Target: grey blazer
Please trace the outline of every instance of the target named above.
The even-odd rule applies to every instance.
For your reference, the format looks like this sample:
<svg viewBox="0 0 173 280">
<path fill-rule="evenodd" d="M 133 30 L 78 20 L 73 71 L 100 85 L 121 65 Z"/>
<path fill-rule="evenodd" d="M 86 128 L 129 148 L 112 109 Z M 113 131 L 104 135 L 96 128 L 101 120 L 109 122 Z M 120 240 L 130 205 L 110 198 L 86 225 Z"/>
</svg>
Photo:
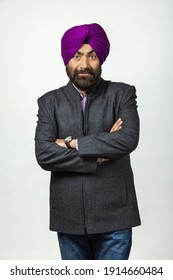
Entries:
<svg viewBox="0 0 173 280">
<path fill-rule="evenodd" d="M 107 232 L 140 225 L 140 220 L 135 191 L 133 175 L 130 162 L 130 154 L 136 147 L 138 143 L 139 133 L 139 120 L 137 110 L 135 88 L 126 84 L 106 81 L 101 78 L 96 86 L 87 93 L 87 97 L 85 113 L 82 112 L 79 93 L 70 82 L 65 86 L 47 93 L 38 99 L 39 108 L 35 139 L 36 158 L 40 166 L 46 170 L 51 171 L 50 192 L 50 230 L 71 234 L 84 234 L 85 230 L 90 234 Z M 68 136 L 72 136 L 78 139 L 78 150 L 62 148 L 55 143 L 56 138 L 64 138 Z M 109 132 L 112 126 L 120 116 L 123 121 L 123 129 L 109 134 Z M 110 160 L 98 165 L 96 161 L 97 157 L 109 158 Z"/>
</svg>

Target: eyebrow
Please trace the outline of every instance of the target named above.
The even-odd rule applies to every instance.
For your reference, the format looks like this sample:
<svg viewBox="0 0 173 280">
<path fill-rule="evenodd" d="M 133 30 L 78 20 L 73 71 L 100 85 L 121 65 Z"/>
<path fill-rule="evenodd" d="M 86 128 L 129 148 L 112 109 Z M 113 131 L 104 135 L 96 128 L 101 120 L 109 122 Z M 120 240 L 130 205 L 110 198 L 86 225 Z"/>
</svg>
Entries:
<svg viewBox="0 0 173 280">
<path fill-rule="evenodd" d="M 79 51 L 77 52 L 76 53 L 76 54 L 83 55 L 84 53 Z M 91 54 L 91 53 L 95 52 L 93 49 L 92 50 L 87 53 L 87 54 Z"/>
</svg>

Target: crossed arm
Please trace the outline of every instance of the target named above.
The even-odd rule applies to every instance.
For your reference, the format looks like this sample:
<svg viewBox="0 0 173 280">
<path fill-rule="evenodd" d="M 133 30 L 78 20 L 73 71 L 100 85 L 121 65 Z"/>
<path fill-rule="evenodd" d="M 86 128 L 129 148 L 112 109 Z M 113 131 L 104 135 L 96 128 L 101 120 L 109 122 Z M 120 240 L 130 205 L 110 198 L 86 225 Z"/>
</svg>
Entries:
<svg viewBox="0 0 173 280">
<path fill-rule="evenodd" d="M 64 142 L 64 139 L 58 139 L 54 138 L 56 134 L 56 124 L 51 114 L 53 106 L 49 99 L 44 97 L 38 100 L 39 107 L 38 116 L 38 121 L 36 130 L 35 141 L 36 157 L 39 164 L 43 169 L 51 171 L 66 171 L 90 173 L 95 172 L 97 163 L 107 160 L 112 160 L 121 158 L 132 152 L 136 147 L 138 143 L 139 133 L 139 120 L 137 111 L 135 89 L 131 86 L 128 91 L 124 92 L 118 112 L 119 118 L 113 125 L 109 132 L 102 132 L 99 134 L 95 134 L 83 136 L 79 136 L 77 140 L 73 139 L 70 144 L 72 149 L 67 148 Z M 78 145 L 78 149 L 76 149 L 76 144 Z"/>
<path fill-rule="evenodd" d="M 110 131 L 110 133 L 120 130 L 122 127 L 123 120 L 122 122 L 121 118 L 119 118 L 113 125 Z M 62 147 L 67 148 L 66 144 L 64 143 L 64 139 L 56 139 L 55 143 L 56 141 L 56 145 L 57 144 Z M 70 143 L 71 148 L 76 149 L 77 145 L 77 139 L 73 139 Z"/>
<path fill-rule="evenodd" d="M 113 125 L 110 131 L 110 133 L 117 131 L 121 129 L 122 129 L 123 120 L 122 122 L 121 118 L 119 118 Z M 56 139 L 55 143 L 59 145 L 59 146 L 64 148 L 68 148 L 65 143 L 64 140 L 65 139 Z M 72 149 L 76 149 L 77 147 L 77 139 L 73 139 L 70 143 L 70 145 Z M 97 163 L 101 163 L 108 160 L 110 159 L 102 158 L 98 157 L 97 159 Z"/>
</svg>

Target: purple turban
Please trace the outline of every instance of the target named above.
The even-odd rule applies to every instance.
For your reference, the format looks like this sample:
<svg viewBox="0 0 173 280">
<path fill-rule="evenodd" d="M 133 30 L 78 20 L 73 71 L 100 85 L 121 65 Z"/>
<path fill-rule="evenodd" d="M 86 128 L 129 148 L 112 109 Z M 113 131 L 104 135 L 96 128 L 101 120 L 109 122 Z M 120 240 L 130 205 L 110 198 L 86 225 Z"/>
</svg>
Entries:
<svg viewBox="0 0 173 280">
<path fill-rule="evenodd" d="M 93 49 L 96 53 L 99 59 L 101 64 L 105 61 L 109 53 L 110 45 L 109 41 L 106 34 L 104 30 L 100 25 L 96 23 L 91 23 L 93 24 L 86 24 L 78 26 L 75 26 L 67 30 L 64 34 L 61 40 L 61 54 L 65 65 L 67 65 L 70 59 L 71 59 L 84 43 L 89 44 Z"/>
</svg>

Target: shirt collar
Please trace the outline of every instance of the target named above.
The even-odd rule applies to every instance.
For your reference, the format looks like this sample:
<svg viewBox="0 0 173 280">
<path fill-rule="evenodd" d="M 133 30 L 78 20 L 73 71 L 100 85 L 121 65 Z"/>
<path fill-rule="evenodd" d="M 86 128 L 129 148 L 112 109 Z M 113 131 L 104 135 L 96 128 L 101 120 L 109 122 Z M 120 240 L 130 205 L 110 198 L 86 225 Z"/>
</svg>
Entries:
<svg viewBox="0 0 173 280">
<path fill-rule="evenodd" d="M 72 84 L 74 87 L 79 93 L 82 98 L 86 96 L 86 93 L 82 93 L 72 82 Z"/>
</svg>

